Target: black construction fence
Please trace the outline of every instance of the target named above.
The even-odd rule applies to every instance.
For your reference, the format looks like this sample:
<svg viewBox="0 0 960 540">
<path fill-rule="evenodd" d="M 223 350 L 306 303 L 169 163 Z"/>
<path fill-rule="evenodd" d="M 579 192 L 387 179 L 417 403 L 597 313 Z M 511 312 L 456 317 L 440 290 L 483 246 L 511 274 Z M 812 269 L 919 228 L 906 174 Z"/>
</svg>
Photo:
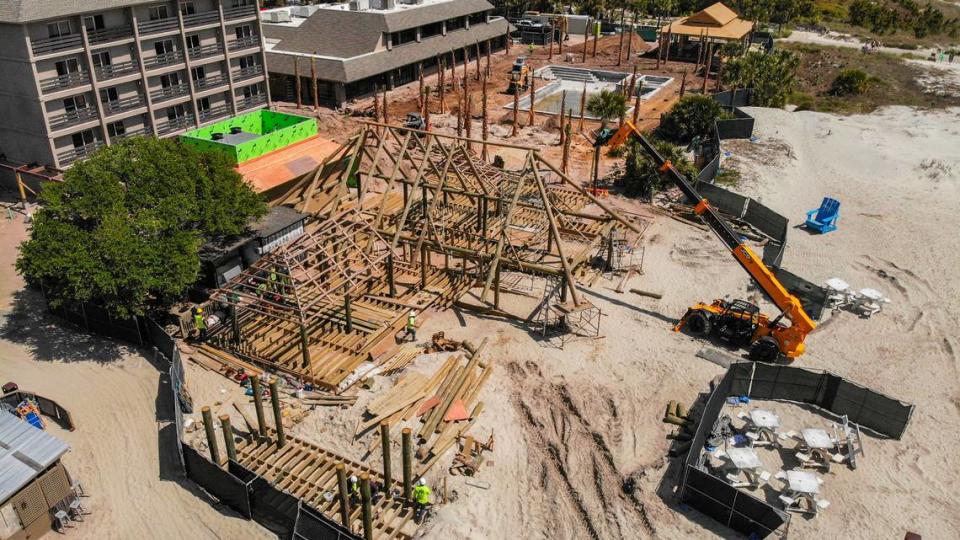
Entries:
<svg viewBox="0 0 960 540">
<path fill-rule="evenodd" d="M 64 408 L 54 401 L 45 397 L 29 392 L 18 390 L 3 395 L 0 399 L 0 402 L 12 409 L 16 409 L 19 404 L 25 400 L 33 401 L 37 406 L 41 414 L 50 418 L 63 428 L 72 431 L 76 428 L 69 412 Z"/>
<path fill-rule="evenodd" d="M 183 441 L 184 413 L 193 413 L 192 403 L 185 387 L 185 373 L 177 341 L 152 317 L 112 318 L 103 308 L 87 303 L 52 308 L 47 304 L 52 313 L 90 332 L 122 340 L 139 346 L 152 345 L 155 356 L 162 356 L 169 366 L 162 378 L 161 390 L 157 400 L 157 417 L 161 427 L 161 453 L 175 456 L 173 475 L 188 478 L 208 493 L 246 518 L 256 521 L 282 539 L 317 540 L 357 540 L 361 538 L 292 495 L 279 490 L 268 481 L 234 461 L 229 461 L 227 469 L 218 466 Z M 25 392 L 14 392 L 3 396 L 2 401 L 15 407 L 26 396 L 37 402 L 42 413 L 53 418 L 69 429 L 74 428 L 68 412 L 51 400 Z"/>
<path fill-rule="evenodd" d="M 773 534 L 785 536 L 791 518 L 786 512 L 748 493 L 742 491 L 710 473 L 705 465 L 704 442 L 714 431 L 727 398 L 731 396 L 746 396 L 752 399 L 778 400 L 808 404 L 834 415 L 847 416 L 848 421 L 883 436 L 899 440 L 903 436 L 915 407 L 828 372 L 788 366 L 748 362 L 739 362 L 732 365 L 708 397 L 684 463 L 678 493 L 679 501 L 736 531 L 762 538 Z"/>
</svg>

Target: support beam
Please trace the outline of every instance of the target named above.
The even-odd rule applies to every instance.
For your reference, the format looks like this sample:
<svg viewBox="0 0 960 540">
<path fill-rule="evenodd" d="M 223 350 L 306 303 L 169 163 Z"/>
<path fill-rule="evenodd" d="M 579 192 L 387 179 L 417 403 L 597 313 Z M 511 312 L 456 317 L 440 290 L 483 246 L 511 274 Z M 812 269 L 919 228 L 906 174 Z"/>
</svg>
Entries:
<svg viewBox="0 0 960 540">
<path fill-rule="evenodd" d="M 262 398 L 262 394 L 259 377 L 258 375 L 250 375 L 251 386 L 254 394 L 254 401 L 258 425 L 259 435 L 260 438 L 267 438 L 267 429 L 263 407 Z"/>
<path fill-rule="evenodd" d="M 223 436 L 228 459 L 235 461 L 237 460 L 236 448 L 229 415 L 222 415 L 219 417 L 221 424 L 222 432 Z"/>
<path fill-rule="evenodd" d="M 403 489 L 403 497 L 409 505 L 412 501 L 412 485 L 413 481 L 412 468 L 412 430 L 404 427 L 401 433 L 403 477 L 402 481 Z"/>
<path fill-rule="evenodd" d="M 286 439 L 284 431 L 284 427 L 282 421 L 282 414 L 280 404 L 278 382 L 278 380 L 275 376 L 270 382 L 270 387 L 272 407 L 274 415 L 275 427 L 277 434 L 277 444 L 278 448 L 282 448 L 286 444 Z"/>
<path fill-rule="evenodd" d="M 362 515 L 363 531 L 365 540 L 373 540 L 374 536 L 374 531 L 372 519 L 371 495 L 370 480 L 369 473 L 364 472 L 360 474 L 360 486 L 362 506 Z"/>
<path fill-rule="evenodd" d="M 381 421 L 380 426 L 381 441 L 383 465 L 383 470 L 385 497 L 389 500 L 392 496 L 392 491 L 390 487 L 392 483 L 391 456 L 391 444 L 389 431 L 390 427 L 388 421 Z"/>
<path fill-rule="evenodd" d="M 350 504 L 345 466 L 343 463 L 337 463 L 335 467 L 337 476 L 338 484 L 339 503 L 341 523 L 347 530 L 352 532 L 350 518 Z"/>
<path fill-rule="evenodd" d="M 211 461 L 218 466 L 220 466 L 220 456 L 219 449 L 217 444 L 213 422 L 212 412 L 209 406 L 204 406 L 201 410 Z"/>
</svg>

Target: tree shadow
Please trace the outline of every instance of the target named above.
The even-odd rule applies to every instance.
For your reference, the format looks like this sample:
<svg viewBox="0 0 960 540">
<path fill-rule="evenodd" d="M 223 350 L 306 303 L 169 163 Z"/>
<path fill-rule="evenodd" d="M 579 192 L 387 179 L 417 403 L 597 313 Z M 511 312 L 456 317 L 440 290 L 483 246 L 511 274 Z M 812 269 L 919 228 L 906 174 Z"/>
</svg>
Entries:
<svg viewBox="0 0 960 540">
<path fill-rule="evenodd" d="M 47 308 L 45 300 L 39 291 L 24 288 L 14 293 L 10 308 L 0 327 L 0 337 L 9 341 L 26 347 L 36 360 L 52 362 L 79 362 L 84 361 L 105 364 L 115 362 L 125 355 L 136 351 L 137 347 L 107 338 L 91 334 L 68 322 L 53 315 Z"/>
</svg>

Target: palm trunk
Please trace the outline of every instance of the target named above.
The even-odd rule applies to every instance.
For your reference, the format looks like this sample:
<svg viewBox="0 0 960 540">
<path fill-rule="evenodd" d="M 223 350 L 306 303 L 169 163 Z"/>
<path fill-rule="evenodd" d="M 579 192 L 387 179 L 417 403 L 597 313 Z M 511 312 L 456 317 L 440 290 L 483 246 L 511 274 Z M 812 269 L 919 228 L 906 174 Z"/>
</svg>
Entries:
<svg viewBox="0 0 960 540">
<path fill-rule="evenodd" d="M 487 91 L 487 80 L 486 75 L 483 77 L 482 98 L 482 139 L 484 143 L 482 147 L 481 157 L 485 162 L 488 158 L 488 151 L 486 142 L 488 138 L 488 114 Z"/>
<path fill-rule="evenodd" d="M 625 35 L 625 30 L 624 26 L 625 20 L 626 8 L 625 6 L 621 9 L 621 13 L 620 26 L 621 34 L 618 49 L 618 57 L 617 64 L 618 66 L 622 65 L 622 61 L 623 47 Z"/>
</svg>

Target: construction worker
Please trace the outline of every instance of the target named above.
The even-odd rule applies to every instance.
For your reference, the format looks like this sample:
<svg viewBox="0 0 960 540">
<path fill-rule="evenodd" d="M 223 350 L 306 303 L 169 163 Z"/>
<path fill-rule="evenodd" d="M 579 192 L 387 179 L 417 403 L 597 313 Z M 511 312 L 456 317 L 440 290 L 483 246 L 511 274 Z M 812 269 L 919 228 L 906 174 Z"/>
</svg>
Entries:
<svg viewBox="0 0 960 540">
<path fill-rule="evenodd" d="M 361 500 L 360 488 L 360 484 L 357 475 L 351 475 L 349 479 L 349 483 L 348 490 L 350 497 L 351 504 L 355 505 L 360 504 Z"/>
<path fill-rule="evenodd" d="M 426 481 L 424 478 L 420 478 L 417 483 L 412 492 L 415 508 L 415 519 L 418 523 L 422 522 L 430 505 L 431 489 L 426 485 Z"/>
<path fill-rule="evenodd" d="M 202 307 L 197 307 L 197 308 L 194 314 L 194 324 L 195 328 L 198 332 L 199 340 L 205 340 L 207 333 L 207 328 L 204 316 Z"/>
<path fill-rule="evenodd" d="M 278 280 L 278 276 L 275 267 L 273 267 L 269 275 L 270 287 L 271 292 L 279 292 Z"/>
<path fill-rule="evenodd" d="M 406 331 L 405 338 L 412 337 L 411 341 L 416 342 L 416 318 L 417 314 L 416 310 L 411 309 L 409 312 L 405 329 Z"/>
</svg>

